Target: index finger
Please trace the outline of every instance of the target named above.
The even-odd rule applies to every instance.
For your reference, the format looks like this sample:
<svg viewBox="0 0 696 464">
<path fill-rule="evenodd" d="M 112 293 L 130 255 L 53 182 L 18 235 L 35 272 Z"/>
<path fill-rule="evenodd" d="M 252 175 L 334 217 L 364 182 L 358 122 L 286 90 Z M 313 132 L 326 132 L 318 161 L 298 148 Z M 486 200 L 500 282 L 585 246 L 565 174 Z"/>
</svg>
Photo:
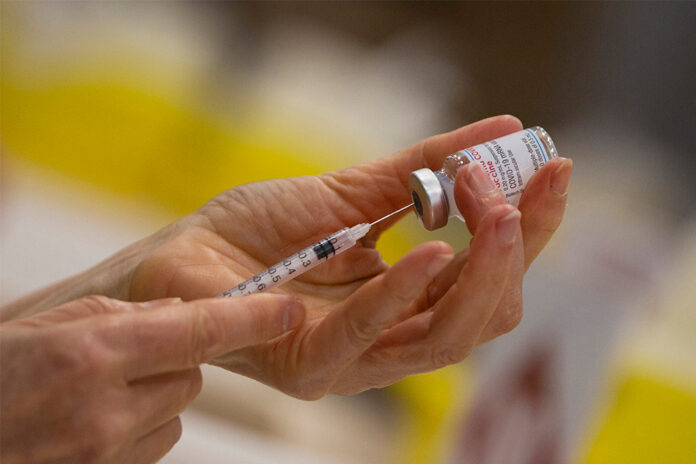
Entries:
<svg viewBox="0 0 696 464">
<path fill-rule="evenodd" d="M 107 345 L 123 357 L 125 376 L 129 380 L 161 373 L 188 369 L 240 348 L 269 340 L 300 324 L 304 317 L 304 308 L 296 298 L 286 295 L 258 294 L 241 297 L 205 299 L 154 309 L 107 316 L 97 335 L 106 341 Z"/>
</svg>

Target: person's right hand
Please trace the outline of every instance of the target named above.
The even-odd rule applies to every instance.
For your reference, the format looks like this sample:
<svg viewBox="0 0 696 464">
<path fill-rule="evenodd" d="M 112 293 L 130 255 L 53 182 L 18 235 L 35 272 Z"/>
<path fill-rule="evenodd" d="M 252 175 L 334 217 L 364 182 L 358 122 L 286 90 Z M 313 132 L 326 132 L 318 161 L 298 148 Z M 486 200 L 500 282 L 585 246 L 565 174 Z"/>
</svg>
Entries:
<svg viewBox="0 0 696 464">
<path fill-rule="evenodd" d="M 198 365 L 230 351 L 269 340 L 299 325 L 304 317 L 304 307 L 292 296 L 262 294 L 239 299 L 209 299 L 183 303 L 177 298 L 140 303 L 128 303 L 101 297 L 86 297 L 30 317 L 0 324 L 0 412 L 0 459 L 2 463 L 148 463 L 157 461 L 176 443 L 182 431 L 178 415 L 201 389 L 201 375 Z"/>
<path fill-rule="evenodd" d="M 560 158 L 551 160 L 532 177 L 520 201 L 519 211 L 506 203 L 502 194 L 476 164 L 463 169 L 455 184 L 455 197 L 474 236 L 470 247 L 454 256 L 452 248 L 444 242 L 422 243 L 390 268 L 374 247 L 378 236 L 400 218 L 395 217 L 374 226 L 358 246 L 272 291 L 294 295 L 302 300 L 309 314 L 301 326 L 279 338 L 214 359 L 214 364 L 258 380 L 300 399 L 316 399 L 328 393 L 353 394 L 370 388 L 387 386 L 408 375 L 429 371 L 463 360 L 475 346 L 513 329 L 522 315 L 522 279 L 526 269 L 548 241 L 563 217 L 572 162 Z M 410 172 L 422 168 L 439 169 L 445 157 L 461 149 L 523 129 L 519 120 L 509 116 L 491 118 L 428 139 L 392 155 L 322 175 L 272 180 L 239 186 L 222 193 L 197 210 L 124 253 L 141 260 L 132 275 L 122 281 L 130 300 L 149 300 L 172 295 L 190 299 L 217 295 L 293 253 L 342 228 L 372 222 L 412 201 L 407 182 Z M 240 302 L 248 297 L 233 297 Z"/>
</svg>

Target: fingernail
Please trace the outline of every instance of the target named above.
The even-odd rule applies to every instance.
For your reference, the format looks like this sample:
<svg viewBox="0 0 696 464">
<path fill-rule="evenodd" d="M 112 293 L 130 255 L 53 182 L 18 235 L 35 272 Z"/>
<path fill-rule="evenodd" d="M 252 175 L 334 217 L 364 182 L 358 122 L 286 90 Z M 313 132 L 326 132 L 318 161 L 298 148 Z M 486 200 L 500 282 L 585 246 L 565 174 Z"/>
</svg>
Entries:
<svg viewBox="0 0 696 464">
<path fill-rule="evenodd" d="M 295 299 L 290 302 L 283 315 L 283 332 L 294 328 L 300 325 L 300 324 L 304 319 L 305 312 L 304 310 L 304 306 L 299 299 Z"/>
<path fill-rule="evenodd" d="M 513 243 L 516 237 L 519 227 L 521 215 L 520 211 L 516 209 L 500 219 L 499 218 L 496 224 L 496 231 L 499 242 L 503 245 L 509 245 Z"/>
<path fill-rule="evenodd" d="M 489 194 L 495 190 L 495 186 L 488 175 L 483 168 L 478 162 L 473 162 L 468 164 L 468 173 L 467 180 L 476 195 L 482 196 Z"/>
<path fill-rule="evenodd" d="M 454 257 L 454 254 L 450 253 L 446 253 L 444 254 L 438 254 L 432 257 L 425 270 L 426 276 L 433 278 L 439 274 L 451 261 Z"/>
<path fill-rule="evenodd" d="M 147 308 L 154 308 L 161 307 L 182 302 L 182 299 L 178 297 L 172 297 L 170 298 L 165 298 L 159 299 L 138 303 L 140 307 Z"/>
<path fill-rule="evenodd" d="M 563 162 L 558 167 L 551 176 L 550 185 L 551 190 L 558 195 L 563 196 L 567 195 L 569 187 L 572 171 L 573 163 L 571 159 L 563 158 Z"/>
</svg>

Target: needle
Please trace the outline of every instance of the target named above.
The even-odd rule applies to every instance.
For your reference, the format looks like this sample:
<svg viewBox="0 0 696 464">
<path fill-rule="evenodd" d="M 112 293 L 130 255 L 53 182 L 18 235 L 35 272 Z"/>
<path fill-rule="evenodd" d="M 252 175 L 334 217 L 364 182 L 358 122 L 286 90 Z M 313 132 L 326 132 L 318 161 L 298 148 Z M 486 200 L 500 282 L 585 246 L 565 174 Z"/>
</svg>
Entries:
<svg viewBox="0 0 696 464">
<path fill-rule="evenodd" d="M 370 226 L 371 227 L 380 222 L 403 211 L 411 207 L 415 203 L 411 203 L 407 205 L 383 217 L 371 223 Z"/>
</svg>

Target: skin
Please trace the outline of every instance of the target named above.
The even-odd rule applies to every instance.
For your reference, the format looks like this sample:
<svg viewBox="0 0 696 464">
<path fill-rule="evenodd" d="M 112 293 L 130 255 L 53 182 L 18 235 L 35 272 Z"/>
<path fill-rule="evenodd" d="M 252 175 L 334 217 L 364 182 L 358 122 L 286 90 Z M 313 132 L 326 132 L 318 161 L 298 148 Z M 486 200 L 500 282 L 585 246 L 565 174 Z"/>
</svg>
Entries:
<svg viewBox="0 0 696 464">
<path fill-rule="evenodd" d="M 497 190 L 475 195 L 469 167 L 458 175 L 456 197 L 474 236 L 470 248 L 454 256 L 450 246 L 439 241 L 419 246 L 392 267 L 387 266 L 373 247 L 380 233 L 395 221 L 380 226 L 357 247 L 276 290 L 299 297 L 307 308 L 308 318 L 299 328 L 281 338 L 218 358 L 214 364 L 258 380 L 295 397 L 312 400 L 329 393 L 350 394 L 390 384 L 410 374 L 425 372 L 461 361 L 477 345 L 509 331 L 519 322 L 522 312 L 521 288 L 524 271 L 550 238 L 562 219 L 567 195 L 551 190 L 551 178 L 559 169 L 569 178 L 570 161 L 559 159 L 548 163 L 534 178 L 520 203 L 522 222 Z M 448 153 L 522 129 L 518 119 L 505 116 L 485 120 L 449 133 L 432 137 L 394 155 L 324 175 L 253 183 L 224 192 L 188 218 L 136 268 L 129 290 L 131 299 L 142 300 L 176 295 L 186 299 L 215 295 L 303 247 L 343 227 L 373 221 L 410 202 L 406 184 L 409 173 L 424 166 L 436 170 Z M 514 241 L 502 245 L 496 238 L 496 227 L 505 216 L 512 221 Z"/>
<path fill-rule="evenodd" d="M 530 179 L 517 210 L 508 204 L 475 163 L 462 169 L 455 182 L 455 197 L 473 235 L 470 247 L 455 254 L 446 242 L 423 243 L 390 268 L 374 248 L 379 235 L 399 218 L 375 226 L 359 245 L 269 294 L 204 301 L 336 230 L 364 222 L 372 222 L 411 202 L 406 180 L 411 171 L 425 167 L 438 170 L 446 156 L 458 150 L 522 129 L 519 119 L 500 115 L 430 138 L 393 155 L 324 175 L 274 180 L 240 186 L 220 194 L 197 211 L 129 247 L 91 269 L 14 302 L 0 310 L 2 355 L 3 428 L 3 459 L 16 448 L 16 456 L 43 456 L 50 448 L 43 443 L 58 443 L 66 462 L 121 460 L 151 462 L 168 450 L 180 433 L 175 417 L 196 392 L 197 364 L 209 362 L 258 380 L 296 397 L 312 401 L 328 393 L 349 394 L 390 384 L 410 374 L 428 371 L 463 360 L 473 348 L 516 327 L 522 315 L 522 276 L 561 223 L 572 169 L 571 160 L 552 159 Z M 159 308 L 92 298 L 87 311 L 74 301 L 92 293 L 129 301 L 151 301 L 174 296 L 193 301 L 189 307 L 181 303 Z M 288 331 L 265 329 L 266 312 L 297 311 L 305 315 Z M 137 407 L 160 396 L 132 385 L 155 378 L 151 383 L 179 392 L 171 397 L 163 394 L 160 408 Z M 26 413 L 31 397 L 43 400 L 41 416 Z M 149 437 L 148 451 L 137 450 L 145 437 Z M 172 323 L 180 311 L 185 322 Z M 208 318 L 213 307 L 225 309 Z M 39 430 L 34 438 L 22 430 Z M 231 313 L 247 322 L 231 321 Z M 186 394 L 171 385 L 185 385 Z M 135 316 L 150 316 L 146 324 Z"/>
<path fill-rule="evenodd" d="M 179 298 L 160 300 L 142 304 L 121 302 L 104 297 L 85 297 L 34 316 L 4 323 L 0 327 L 0 346 L 2 354 L 0 448 L 3 463 L 144 463 L 157 461 L 176 443 L 182 431 L 178 415 L 201 389 L 201 373 L 198 365 L 224 353 L 271 339 L 300 323 L 304 316 L 303 308 L 288 296 L 256 295 L 243 301 L 217 299 L 183 303 Z"/>
</svg>

